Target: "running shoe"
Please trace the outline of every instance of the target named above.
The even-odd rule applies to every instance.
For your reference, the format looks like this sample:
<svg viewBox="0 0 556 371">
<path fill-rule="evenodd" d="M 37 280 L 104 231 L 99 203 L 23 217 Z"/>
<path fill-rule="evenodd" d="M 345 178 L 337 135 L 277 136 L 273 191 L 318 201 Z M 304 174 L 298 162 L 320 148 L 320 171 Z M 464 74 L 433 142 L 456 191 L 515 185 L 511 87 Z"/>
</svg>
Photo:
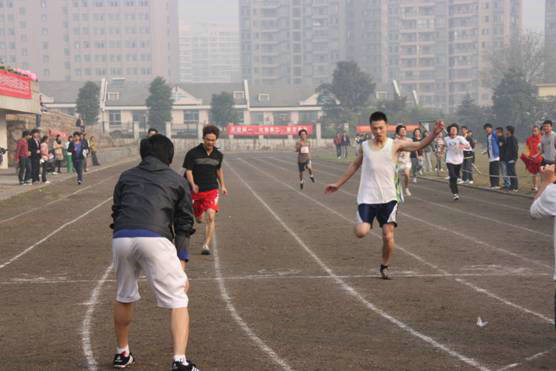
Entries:
<svg viewBox="0 0 556 371">
<path fill-rule="evenodd" d="M 475 181 L 472 180 L 468 181 L 469 186 L 470 185 L 473 185 L 475 183 L 473 182 Z"/>
<path fill-rule="evenodd" d="M 304 184 L 303 182 L 300 182 L 300 189 L 303 190 Z"/>
<path fill-rule="evenodd" d="M 458 177 L 457 184 L 463 184 L 464 183 L 463 180 L 462 180 L 459 178 Z"/>
<path fill-rule="evenodd" d="M 205 245 L 206 246 L 203 246 L 201 254 L 204 255 L 211 255 L 209 247 Z"/>
<path fill-rule="evenodd" d="M 407 197 L 413 196 L 412 195 L 409 189 L 406 189 L 405 193 Z"/>
<path fill-rule="evenodd" d="M 381 264 L 380 266 L 380 270 L 381 278 L 385 280 L 389 280 L 390 278 L 388 274 L 388 269 L 390 268 L 386 265 Z"/>
<path fill-rule="evenodd" d="M 458 194 L 453 194 L 453 199 L 454 201 L 458 201 L 460 198 Z"/>
<path fill-rule="evenodd" d="M 77 183 L 79 185 L 83 184 L 82 183 L 82 181 L 78 180 Z"/>
<path fill-rule="evenodd" d="M 51 182 L 47 180 L 48 181 L 41 182 L 44 184 L 50 184 Z"/>
<path fill-rule="evenodd" d="M 489 188 L 492 190 L 499 190 L 502 188 L 499 186 L 493 186 Z"/>
<path fill-rule="evenodd" d="M 132 354 L 130 353 L 126 355 L 126 352 L 121 352 L 123 353 L 117 354 L 115 355 L 113 363 L 113 367 L 116 368 L 123 369 L 121 368 L 126 368 L 130 366 L 135 363 L 135 360 Z"/>
<path fill-rule="evenodd" d="M 315 180 L 314 176 L 310 176 L 310 178 L 313 184 L 314 182 L 315 184 Z"/>
<path fill-rule="evenodd" d="M 174 361 L 172 365 L 172 371 L 200 371 L 200 370 L 195 364 L 190 361 L 189 361 L 187 365 L 184 365 L 182 362 Z"/>
<path fill-rule="evenodd" d="M 413 183 L 417 183 L 417 179 L 415 178 L 413 178 L 412 181 Z"/>
<path fill-rule="evenodd" d="M 448 180 L 451 178 L 448 176 L 447 176 L 443 179 Z"/>
</svg>

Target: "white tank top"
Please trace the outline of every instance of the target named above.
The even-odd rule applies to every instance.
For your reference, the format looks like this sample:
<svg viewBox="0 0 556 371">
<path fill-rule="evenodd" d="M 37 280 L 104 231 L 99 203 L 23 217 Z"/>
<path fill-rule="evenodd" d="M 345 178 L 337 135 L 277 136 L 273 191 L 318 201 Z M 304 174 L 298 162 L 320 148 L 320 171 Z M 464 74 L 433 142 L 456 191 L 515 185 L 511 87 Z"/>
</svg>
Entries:
<svg viewBox="0 0 556 371">
<path fill-rule="evenodd" d="M 361 145 L 363 156 L 362 168 L 359 189 L 357 199 L 357 204 L 382 204 L 397 200 L 397 196 L 395 178 L 395 173 L 396 163 L 393 158 L 393 145 L 394 141 L 390 138 L 387 138 L 383 148 L 379 150 L 372 149 L 369 141 L 365 141 Z"/>
</svg>

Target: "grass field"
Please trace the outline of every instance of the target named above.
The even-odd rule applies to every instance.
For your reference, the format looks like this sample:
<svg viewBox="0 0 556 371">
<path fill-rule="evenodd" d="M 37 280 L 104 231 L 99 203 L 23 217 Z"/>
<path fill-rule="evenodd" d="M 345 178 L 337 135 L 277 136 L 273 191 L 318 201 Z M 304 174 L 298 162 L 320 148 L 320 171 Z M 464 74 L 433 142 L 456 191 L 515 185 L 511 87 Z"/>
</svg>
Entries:
<svg viewBox="0 0 556 371">
<path fill-rule="evenodd" d="M 483 148 L 477 143 L 476 154 L 476 159 L 475 164 L 479 171 L 474 171 L 473 175 L 474 179 L 474 187 L 489 187 L 490 185 L 488 174 L 488 168 L 489 166 L 487 154 L 482 154 Z M 518 159 L 516 169 L 519 179 L 519 193 L 524 194 L 533 195 L 532 188 L 532 176 L 526 169 L 523 161 Z M 341 158 L 340 160 L 336 156 L 335 148 L 332 148 L 319 150 L 314 153 L 314 158 L 348 164 L 355 159 L 355 147 L 350 147 L 348 159 Z M 444 164 L 443 168 L 444 170 L 438 178 L 434 172 L 424 173 L 424 176 L 435 179 L 443 179 L 448 176 L 446 168 Z M 520 155 L 523 148 L 524 148 L 524 144 L 520 144 Z M 434 167 L 435 161 L 434 155 L 432 161 Z M 503 181 L 501 180 L 499 185 L 503 186 Z"/>
</svg>

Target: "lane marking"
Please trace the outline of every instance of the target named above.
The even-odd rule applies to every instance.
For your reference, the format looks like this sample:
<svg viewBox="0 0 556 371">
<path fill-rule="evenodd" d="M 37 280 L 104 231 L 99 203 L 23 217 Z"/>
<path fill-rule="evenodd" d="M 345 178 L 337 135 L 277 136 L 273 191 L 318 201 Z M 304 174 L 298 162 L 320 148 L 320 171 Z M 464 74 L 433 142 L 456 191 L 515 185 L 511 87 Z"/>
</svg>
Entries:
<svg viewBox="0 0 556 371">
<path fill-rule="evenodd" d="M 369 309 L 411 335 L 424 341 L 434 348 L 442 350 L 451 356 L 458 359 L 468 365 L 483 370 L 490 370 L 475 360 L 459 353 L 451 349 L 447 346 L 418 331 L 379 308 L 367 300 L 356 290 L 333 272 L 303 241 L 280 217 L 237 172 L 228 162 L 228 167 L 240 180 L 254 196 L 278 222 L 298 243 L 315 261 L 341 288 L 363 304 Z M 250 166 L 248 163 L 241 160 Z"/>
<path fill-rule="evenodd" d="M 241 328 L 251 341 L 253 341 L 270 359 L 284 370 L 291 371 L 293 370 L 285 360 L 284 360 L 260 338 L 253 331 L 241 317 L 235 308 L 229 295 L 222 276 L 219 256 L 218 253 L 218 246 L 217 239 L 215 234 L 212 242 L 216 279 L 220 291 L 221 297 L 225 304 L 227 309 L 236 323 Z"/>
<path fill-rule="evenodd" d="M 91 331 L 90 331 L 93 313 L 98 302 L 98 297 L 107 278 L 113 267 L 110 265 L 105 271 L 101 279 L 97 281 L 97 283 L 92 292 L 89 301 L 85 304 L 89 306 L 85 314 L 81 328 L 81 335 L 82 349 L 87 362 L 87 368 L 92 371 L 97 371 L 97 363 L 94 357 L 91 344 Z"/>
<path fill-rule="evenodd" d="M 525 358 L 525 360 L 521 362 L 515 363 L 510 364 L 499 369 L 497 370 L 499 371 L 503 371 L 515 368 L 533 360 L 538 359 L 556 350 L 556 347 L 553 347 L 545 351 L 541 352 L 540 352 L 529 357 Z"/>
<path fill-rule="evenodd" d="M 75 223 L 86 216 L 90 214 L 108 202 L 112 200 L 111 196 L 96 206 L 74 219 L 64 224 L 37 242 L 27 248 L 4 263 L 0 264 L 0 269 L 4 268 L 29 252 L 46 241 L 51 237 L 70 225 Z"/>
<path fill-rule="evenodd" d="M 487 290 L 462 279 L 458 277 L 455 281 L 473 289 L 476 292 L 487 295 L 487 296 L 513 308 L 534 316 L 542 320 L 551 324 L 554 324 L 554 320 L 542 314 L 533 311 L 503 298 Z M 277 178 L 242 159 L 240 160 L 262 174 L 291 189 L 298 194 L 310 200 L 334 214 L 352 224 L 355 222 L 328 206 L 298 190 L 290 185 L 283 182 Z M 450 274 L 449 272 L 413 253 L 407 250 L 398 244 L 396 244 L 396 248 L 409 255 L 424 264 L 434 269 L 443 274 Z M 371 234 L 380 239 L 381 235 L 371 230 Z M 276 165 L 271 165 L 280 168 L 282 168 Z"/>
</svg>

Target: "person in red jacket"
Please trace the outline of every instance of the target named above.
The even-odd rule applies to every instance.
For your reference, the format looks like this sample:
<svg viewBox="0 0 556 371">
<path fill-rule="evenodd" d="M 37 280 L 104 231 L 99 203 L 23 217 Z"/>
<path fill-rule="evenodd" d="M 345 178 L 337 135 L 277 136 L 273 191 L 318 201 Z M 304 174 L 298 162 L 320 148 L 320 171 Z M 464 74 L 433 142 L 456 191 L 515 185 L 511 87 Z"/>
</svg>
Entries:
<svg viewBox="0 0 556 371">
<path fill-rule="evenodd" d="M 27 185 L 31 183 L 31 169 L 30 154 L 28 145 L 28 141 L 31 137 L 30 132 L 26 130 L 23 131 L 21 139 L 17 142 L 16 149 L 16 161 L 18 165 L 18 177 L 20 185 Z"/>
</svg>

